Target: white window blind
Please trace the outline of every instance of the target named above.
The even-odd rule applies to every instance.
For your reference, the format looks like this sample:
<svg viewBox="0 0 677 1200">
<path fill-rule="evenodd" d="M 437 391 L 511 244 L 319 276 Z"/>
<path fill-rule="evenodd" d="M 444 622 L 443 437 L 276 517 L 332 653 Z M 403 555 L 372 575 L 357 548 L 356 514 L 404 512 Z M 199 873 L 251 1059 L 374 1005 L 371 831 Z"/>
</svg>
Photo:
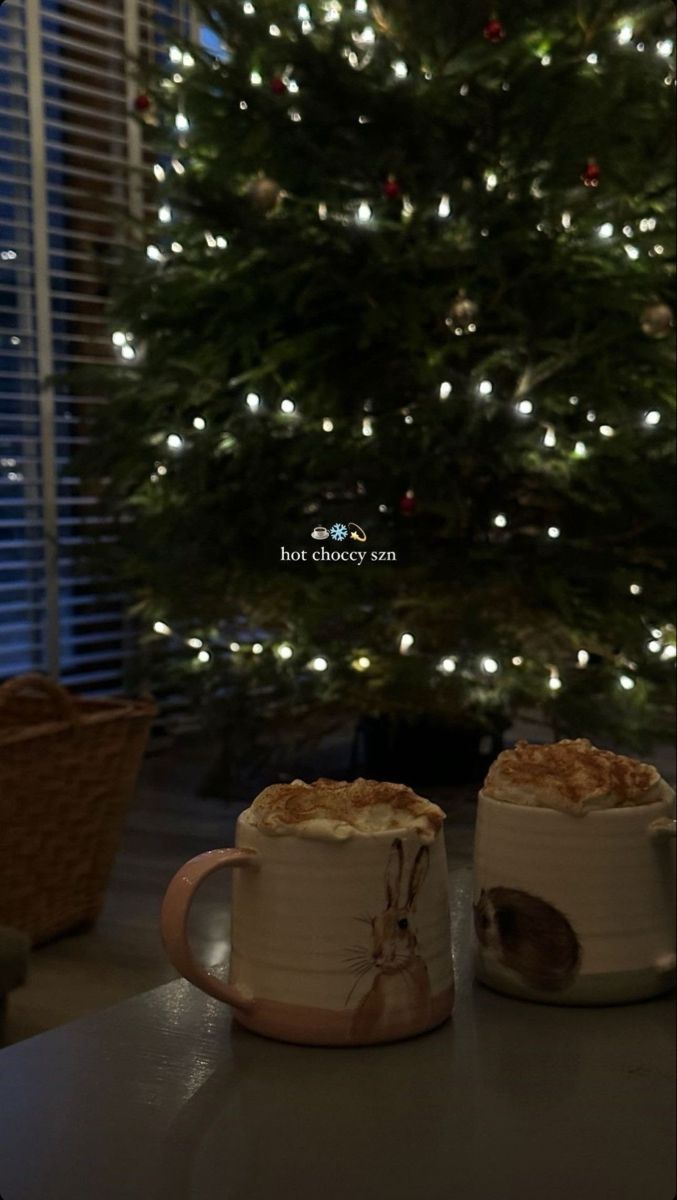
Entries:
<svg viewBox="0 0 677 1200">
<path fill-rule="evenodd" d="M 95 532 L 102 532 L 94 498 L 85 494 L 69 463 L 81 441 L 88 407 L 106 402 L 105 397 L 72 395 L 67 385 L 45 381 L 62 377 L 78 365 L 111 361 L 111 344 L 105 317 L 107 279 L 123 234 L 111 211 L 116 205 L 138 214 L 142 202 L 137 173 L 145 161 L 140 128 L 131 115 L 137 88 L 129 62 L 149 55 L 163 59 L 174 32 L 190 27 L 186 0 L 6 0 L 0 7 L 0 679 L 25 670 L 46 670 L 77 690 L 102 692 L 119 686 L 127 641 L 123 598 L 110 582 L 82 572 L 80 553 Z"/>
</svg>

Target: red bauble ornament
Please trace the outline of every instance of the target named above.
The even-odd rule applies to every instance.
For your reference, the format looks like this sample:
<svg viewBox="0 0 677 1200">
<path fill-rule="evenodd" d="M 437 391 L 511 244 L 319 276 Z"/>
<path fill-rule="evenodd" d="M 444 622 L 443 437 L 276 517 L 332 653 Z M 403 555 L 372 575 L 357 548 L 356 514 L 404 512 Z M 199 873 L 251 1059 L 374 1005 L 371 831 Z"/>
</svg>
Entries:
<svg viewBox="0 0 677 1200">
<path fill-rule="evenodd" d="M 270 82 L 270 90 L 276 95 L 283 95 L 286 91 L 286 85 L 282 77 L 274 76 Z"/>
<path fill-rule="evenodd" d="M 401 185 L 394 175 L 389 175 L 384 184 L 383 185 L 383 193 L 386 198 L 390 200 L 395 200 L 400 198 L 402 191 Z"/>
<path fill-rule="evenodd" d="M 142 113 L 147 112 L 151 107 L 152 103 L 150 97 L 146 94 L 143 93 L 136 96 L 134 103 L 134 107 L 137 112 Z"/>
<path fill-rule="evenodd" d="M 412 516 L 416 508 L 416 499 L 413 489 L 408 489 L 401 498 L 399 502 L 399 509 L 402 515 L 407 516 Z"/>
<path fill-rule="evenodd" d="M 497 43 L 503 40 L 506 36 L 506 31 L 501 21 L 496 18 L 491 18 L 485 25 L 483 31 L 484 37 L 492 43 Z"/>
<path fill-rule="evenodd" d="M 600 166 L 594 158 L 589 158 L 581 174 L 581 180 L 586 187 L 598 187 L 600 182 L 601 172 Z"/>
</svg>

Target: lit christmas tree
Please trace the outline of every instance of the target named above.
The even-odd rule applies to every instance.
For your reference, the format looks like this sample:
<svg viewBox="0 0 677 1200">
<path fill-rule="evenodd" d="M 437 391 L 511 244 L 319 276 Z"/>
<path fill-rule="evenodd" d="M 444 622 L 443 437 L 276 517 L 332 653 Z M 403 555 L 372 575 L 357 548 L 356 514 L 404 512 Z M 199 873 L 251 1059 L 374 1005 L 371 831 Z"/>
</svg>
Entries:
<svg viewBox="0 0 677 1200">
<path fill-rule="evenodd" d="M 109 480 L 104 497 L 121 522 L 109 567 L 135 595 L 149 661 L 184 692 L 191 687 L 262 723 L 283 714 L 301 732 L 365 714 L 440 717 L 464 727 L 496 730 L 518 710 L 544 710 L 558 732 L 654 737 L 666 724 L 674 677 L 671 493 L 674 232 L 672 5 L 647 6 L 633 17 L 618 3 L 507 2 L 497 15 L 474 4 L 216 1 L 204 7 L 210 46 L 171 46 L 164 72 L 144 74 L 136 106 L 155 159 L 149 197 L 158 213 L 117 278 L 112 331 L 120 362 L 109 374 L 92 464 Z"/>
</svg>

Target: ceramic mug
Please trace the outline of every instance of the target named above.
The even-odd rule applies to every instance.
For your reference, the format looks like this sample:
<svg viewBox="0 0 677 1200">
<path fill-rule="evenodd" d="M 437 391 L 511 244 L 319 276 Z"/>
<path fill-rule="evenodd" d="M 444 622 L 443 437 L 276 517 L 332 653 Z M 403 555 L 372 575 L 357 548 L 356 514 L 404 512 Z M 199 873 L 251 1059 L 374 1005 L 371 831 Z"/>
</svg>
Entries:
<svg viewBox="0 0 677 1200">
<path fill-rule="evenodd" d="M 187 862 L 172 879 L 162 905 L 161 928 L 167 954 L 178 972 L 204 992 L 231 1005 L 238 1023 L 253 1031 L 283 1041 L 323 1045 L 361 1045 L 391 1041 L 419 1034 L 442 1023 L 452 1012 L 453 990 L 447 865 L 443 833 L 424 846 L 413 830 L 358 833 L 344 840 L 268 834 L 248 822 L 244 813 L 236 823 L 236 848 L 210 851 Z M 220 868 L 233 868 L 231 947 L 228 983 L 197 962 L 187 938 L 187 918 L 196 890 L 207 876 Z"/>
<path fill-rule="evenodd" d="M 523 806 L 494 800 L 482 791 L 479 798 L 474 861 L 474 918 L 476 938 L 476 974 L 481 982 L 510 995 L 555 1004 L 614 1004 L 643 999 L 671 989 L 675 981 L 675 836 L 674 800 L 666 799 L 651 804 L 590 811 L 580 817 L 543 807 Z"/>
</svg>

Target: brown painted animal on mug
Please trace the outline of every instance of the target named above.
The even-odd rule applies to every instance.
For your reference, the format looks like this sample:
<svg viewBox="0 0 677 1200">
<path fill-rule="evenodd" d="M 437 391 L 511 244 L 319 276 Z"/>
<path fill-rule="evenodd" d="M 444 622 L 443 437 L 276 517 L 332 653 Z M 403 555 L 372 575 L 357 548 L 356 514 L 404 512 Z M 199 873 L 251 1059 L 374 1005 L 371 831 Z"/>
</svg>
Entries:
<svg viewBox="0 0 677 1200">
<path fill-rule="evenodd" d="M 425 1019 L 430 1010 L 431 994 L 427 965 L 419 953 L 414 921 L 416 900 L 428 872 L 430 854 L 427 846 L 420 847 L 413 862 L 403 898 L 404 852 L 402 840 L 398 838 L 392 842 L 387 865 L 385 881 L 385 909 L 380 915 L 365 919 L 371 927 L 371 947 L 356 949 L 352 967 L 359 976 L 347 999 L 348 1003 L 356 985 L 371 969 L 377 971 L 370 988 L 355 1010 L 351 1023 L 351 1036 L 360 1039 L 382 1036 L 415 1013 L 417 1020 Z"/>
<path fill-rule="evenodd" d="M 576 977 L 580 964 L 581 950 L 576 934 L 567 918 L 551 904 L 532 894 L 517 889 L 495 886 L 487 891 L 482 890 L 473 911 L 477 937 L 484 951 L 503 965 L 515 972 L 533 989 L 544 991 L 560 991 L 569 986 Z"/>
</svg>

